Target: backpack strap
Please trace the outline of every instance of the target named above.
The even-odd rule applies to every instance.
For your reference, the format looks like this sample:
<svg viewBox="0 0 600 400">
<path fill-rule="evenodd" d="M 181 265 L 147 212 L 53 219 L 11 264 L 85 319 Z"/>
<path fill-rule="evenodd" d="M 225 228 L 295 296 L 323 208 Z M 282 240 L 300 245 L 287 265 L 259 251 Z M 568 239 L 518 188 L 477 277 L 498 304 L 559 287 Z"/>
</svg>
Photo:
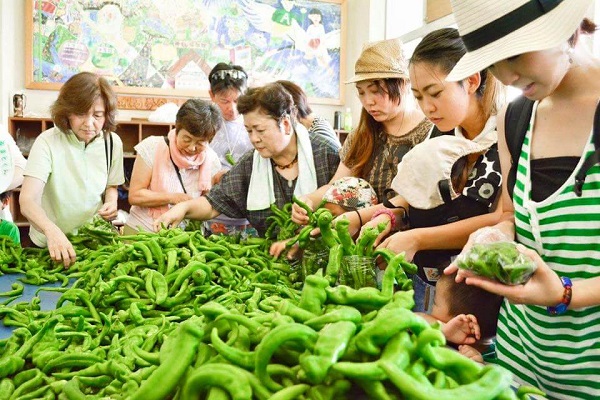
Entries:
<svg viewBox="0 0 600 400">
<path fill-rule="evenodd" d="M 526 98 L 525 96 L 520 96 L 507 105 L 505 117 L 505 138 L 509 152 L 511 156 L 511 166 L 507 180 L 507 188 L 510 196 L 512 197 L 514 187 L 516 180 L 516 173 L 522 146 L 529 124 L 533 109 L 534 101 Z"/>
<path fill-rule="evenodd" d="M 577 173 L 575 179 L 574 191 L 579 198 L 582 194 L 582 190 L 588 170 L 595 165 L 600 162 L 600 102 L 596 109 L 593 126 L 593 137 L 592 137 L 595 148 L 594 153 L 590 154 L 586 159 Z"/>
</svg>

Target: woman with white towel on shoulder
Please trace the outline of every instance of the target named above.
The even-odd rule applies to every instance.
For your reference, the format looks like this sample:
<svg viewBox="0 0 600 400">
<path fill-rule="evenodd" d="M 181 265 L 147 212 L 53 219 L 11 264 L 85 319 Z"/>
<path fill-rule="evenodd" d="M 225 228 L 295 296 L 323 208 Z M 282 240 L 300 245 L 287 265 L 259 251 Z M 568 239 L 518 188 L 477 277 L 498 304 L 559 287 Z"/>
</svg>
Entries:
<svg viewBox="0 0 600 400">
<path fill-rule="evenodd" d="M 296 111 L 292 96 L 281 84 L 273 83 L 260 87 L 250 89 L 238 99 L 238 111 L 244 116 L 244 124 L 255 151 L 246 153 L 207 195 L 177 204 L 155 221 L 154 227 L 157 231 L 162 226 L 176 226 L 184 219 L 207 220 L 223 214 L 233 218 L 246 218 L 262 237 L 267 229 L 266 220 L 272 213 L 270 206 L 273 202 L 280 208 L 285 204 L 291 202 L 294 195 L 299 196 L 310 193 L 331 180 L 339 164 L 338 148 L 320 135 L 310 135 L 304 126 L 296 122 Z"/>
</svg>

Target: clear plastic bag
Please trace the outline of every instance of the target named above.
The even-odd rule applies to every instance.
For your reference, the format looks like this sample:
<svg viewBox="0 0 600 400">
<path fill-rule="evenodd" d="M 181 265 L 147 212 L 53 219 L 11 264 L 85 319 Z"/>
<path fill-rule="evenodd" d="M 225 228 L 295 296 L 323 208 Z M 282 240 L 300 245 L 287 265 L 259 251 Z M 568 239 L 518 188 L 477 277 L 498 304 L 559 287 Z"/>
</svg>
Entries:
<svg viewBox="0 0 600 400">
<path fill-rule="evenodd" d="M 511 241 L 503 241 L 505 242 L 483 243 L 476 243 L 470 248 L 468 252 L 458 257 L 457 264 L 459 268 L 471 271 L 476 274 L 488 278 L 497 280 L 508 285 L 516 285 L 525 283 L 535 271 L 537 267 L 533 260 L 527 256 L 519 252 L 516 247 L 516 243 Z"/>
</svg>

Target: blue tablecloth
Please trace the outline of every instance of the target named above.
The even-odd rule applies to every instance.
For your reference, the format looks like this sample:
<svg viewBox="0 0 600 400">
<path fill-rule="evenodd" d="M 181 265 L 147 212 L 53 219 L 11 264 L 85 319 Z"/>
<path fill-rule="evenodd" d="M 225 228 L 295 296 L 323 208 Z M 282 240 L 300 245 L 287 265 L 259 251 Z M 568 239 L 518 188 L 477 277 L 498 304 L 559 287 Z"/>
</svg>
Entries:
<svg viewBox="0 0 600 400">
<path fill-rule="evenodd" d="M 19 282 L 25 287 L 22 295 L 11 303 L 11 305 L 21 302 L 30 302 L 35 295 L 35 292 L 41 287 L 60 287 L 62 282 L 47 283 L 41 286 L 29 285 L 18 281 L 19 278 L 24 276 L 21 274 L 12 274 L 0 276 L 0 292 L 4 292 L 12 290 L 11 285 L 15 282 Z M 56 292 L 40 291 L 38 295 L 41 301 L 40 304 L 42 310 L 52 310 L 56 308 L 56 304 L 62 293 Z M 10 336 L 14 327 L 4 325 L 2 318 L 0 318 L 0 340 Z M 0 297 L 0 303 L 7 299 L 4 297 Z"/>
</svg>

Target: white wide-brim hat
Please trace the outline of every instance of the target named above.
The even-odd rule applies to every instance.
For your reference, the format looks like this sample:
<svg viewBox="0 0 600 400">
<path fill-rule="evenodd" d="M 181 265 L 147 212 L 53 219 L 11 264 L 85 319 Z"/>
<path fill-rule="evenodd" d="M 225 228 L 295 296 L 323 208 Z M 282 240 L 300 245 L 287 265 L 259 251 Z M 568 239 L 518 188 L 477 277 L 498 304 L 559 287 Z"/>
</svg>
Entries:
<svg viewBox="0 0 600 400">
<path fill-rule="evenodd" d="M 447 81 L 458 81 L 484 69 L 495 63 L 520 54 L 552 48 L 565 43 L 576 31 L 594 0 L 452 0 L 452 9 L 461 37 L 468 51 L 459 61 L 447 77 Z"/>
<path fill-rule="evenodd" d="M 443 135 L 423 142 L 417 145 L 404 156 L 398 166 L 396 175 L 391 184 L 391 188 L 406 200 L 410 206 L 419 209 L 431 209 L 446 203 L 445 196 L 441 190 L 442 186 L 449 188 L 450 196 L 452 200 L 459 196 L 452 187 L 452 167 L 461 157 L 478 153 L 483 153 L 497 142 L 497 135 L 486 135 L 480 142 L 453 135 Z"/>
<path fill-rule="evenodd" d="M 9 143 L 5 139 L 0 138 L 0 193 L 3 193 L 9 186 L 12 181 L 14 172 L 14 164 L 12 159 L 11 152 L 9 147 Z"/>
</svg>

